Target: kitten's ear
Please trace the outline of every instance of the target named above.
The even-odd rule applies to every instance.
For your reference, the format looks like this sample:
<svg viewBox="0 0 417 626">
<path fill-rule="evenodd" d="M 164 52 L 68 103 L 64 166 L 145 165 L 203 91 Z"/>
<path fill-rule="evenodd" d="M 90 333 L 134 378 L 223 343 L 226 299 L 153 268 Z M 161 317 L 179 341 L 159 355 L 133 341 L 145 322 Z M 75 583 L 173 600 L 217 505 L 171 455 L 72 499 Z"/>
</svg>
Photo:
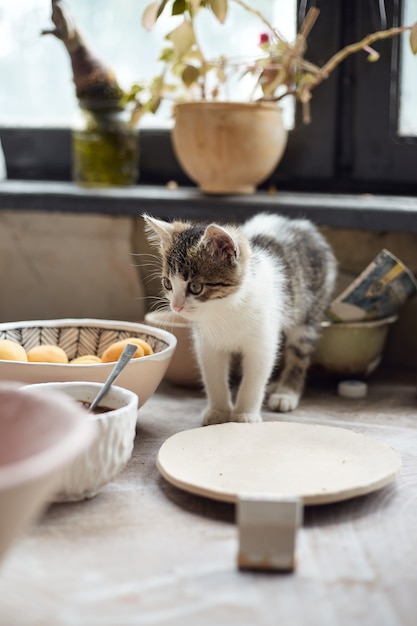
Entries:
<svg viewBox="0 0 417 626">
<path fill-rule="evenodd" d="M 171 241 L 172 235 L 174 231 L 174 227 L 171 223 L 160 220 L 153 218 L 146 214 L 143 214 L 143 218 L 145 223 L 145 231 L 150 242 L 161 246 L 166 247 Z"/>
<path fill-rule="evenodd" d="M 202 238 L 201 243 L 203 245 L 214 255 L 223 259 L 226 261 L 236 261 L 239 255 L 239 248 L 232 235 L 227 230 L 220 226 L 215 224 L 210 224 L 206 229 Z"/>
</svg>

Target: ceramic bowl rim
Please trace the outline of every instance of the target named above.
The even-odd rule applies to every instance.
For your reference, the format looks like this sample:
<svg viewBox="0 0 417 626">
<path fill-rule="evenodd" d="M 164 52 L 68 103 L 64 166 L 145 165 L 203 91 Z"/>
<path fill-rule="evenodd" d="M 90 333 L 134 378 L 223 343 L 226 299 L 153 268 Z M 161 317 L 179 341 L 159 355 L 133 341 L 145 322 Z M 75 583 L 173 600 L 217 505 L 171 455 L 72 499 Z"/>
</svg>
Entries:
<svg viewBox="0 0 417 626">
<path fill-rule="evenodd" d="M 206 109 L 213 110 L 235 110 L 237 109 L 250 111 L 254 109 L 267 110 L 283 112 L 283 107 L 278 103 L 274 101 L 261 100 L 255 101 L 250 101 L 228 100 L 224 101 L 220 100 L 202 100 L 198 101 L 187 101 L 174 103 L 174 113 L 177 108 L 185 110 L 200 110 L 202 106 Z"/>
<path fill-rule="evenodd" d="M 156 319 L 150 324 L 153 328 L 155 323 L 155 327 L 163 329 L 168 328 L 192 328 L 192 321 L 187 319 L 183 318 L 183 320 L 176 320 L 178 321 L 170 320 L 167 321 Z M 155 311 L 149 311 L 145 316 L 145 322 L 152 319 L 155 314 L 162 313 L 167 313 L 172 314 L 173 312 L 168 309 L 167 310 Z"/>
<path fill-rule="evenodd" d="M 88 413 L 86 409 L 82 407 L 82 411 L 87 412 L 89 418 L 87 421 L 93 422 L 102 421 L 118 417 L 119 412 L 130 408 L 136 404 L 136 412 L 139 408 L 140 400 L 138 394 L 124 387 L 113 384 L 110 388 L 120 395 L 126 397 L 126 404 L 119 407 L 103 413 Z M 28 389 L 33 388 L 34 391 L 48 388 L 48 394 L 52 391 L 56 391 L 64 395 L 77 403 L 77 400 L 70 395 L 64 390 L 74 386 L 85 386 L 94 389 L 97 393 L 103 387 L 103 383 L 91 381 L 73 381 L 53 381 L 37 383 L 25 383 L 23 389 Z M 105 403 L 105 396 L 103 400 Z"/>
<path fill-rule="evenodd" d="M 153 360 L 164 360 L 170 356 L 171 352 L 175 349 L 177 342 L 176 336 L 166 330 L 140 322 L 130 322 L 119 320 L 114 320 L 91 318 L 59 318 L 61 319 L 39 320 L 27 320 L 15 322 L 10 322 L 0 323 L 0 332 L 3 331 L 24 328 L 49 327 L 50 328 L 73 327 L 86 327 L 90 326 L 103 329 L 121 330 L 138 332 L 142 331 L 148 334 L 153 335 L 167 344 L 163 349 L 150 355 L 143 356 L 135 362 L 139 362 Z M 55 366 L 59 368 L 69 368 L 74 369 L 74 364 L 68 363 L 30 362 L 3 359 L 2 362 L 12 364 L 17 364 L 24 367 L 36 367 Z M 107 368 L 114 363 L 85 363 L 83 364 L 76 364 L 77 367 Z M 134 359 L 131 363 L 135 363 Z"/>
<path fill-rule="evenodd" d="M 394 323 L 398 319 L 398 315 L 393 315 L 388 317 L 372 320 L 360 320 L 348 322 L 333 322 L 329 320 L 323 320 L 321 323 L 321 328 L 331 328 L 335 329 L 340 328 L 372 328 L 386 325 Z"/>
</svg>

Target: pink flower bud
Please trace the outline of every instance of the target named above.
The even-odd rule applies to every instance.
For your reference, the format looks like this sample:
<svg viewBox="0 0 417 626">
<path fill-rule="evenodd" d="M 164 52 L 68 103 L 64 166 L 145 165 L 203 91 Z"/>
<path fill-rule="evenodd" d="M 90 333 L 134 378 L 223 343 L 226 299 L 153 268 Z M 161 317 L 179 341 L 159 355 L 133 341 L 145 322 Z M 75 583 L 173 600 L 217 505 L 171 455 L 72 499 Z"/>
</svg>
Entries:
<svg viewBox="0 0 417 626">
<path fill-rule="evenodd" d="M 259 45 L 267 44 L 269 41 L 269 34 L 267 33 L 261 33 L 259 39 Z"/>
</svg>

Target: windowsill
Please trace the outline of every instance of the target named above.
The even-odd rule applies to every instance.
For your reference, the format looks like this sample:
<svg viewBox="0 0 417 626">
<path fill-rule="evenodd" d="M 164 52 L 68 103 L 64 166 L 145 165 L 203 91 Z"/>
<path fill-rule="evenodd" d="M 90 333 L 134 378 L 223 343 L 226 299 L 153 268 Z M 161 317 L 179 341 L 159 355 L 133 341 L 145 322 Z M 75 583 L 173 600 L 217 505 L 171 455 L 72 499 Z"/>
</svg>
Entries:
<svg viewBox="0 0 417 626">
<path fill-rule="evenodd" d="M 390 196 L 282 191 L 275 193 L 260 191 L 253 195 L 211 196 L 202 194 L 195 187 L 182 187 L 172 190 L 162 186 L 138 185 L 127 188 L 110 187 L 98 189 L 82 188 L 70 182 L 8 180 L 0 182 L 0 210 L 51 211 L 139 217 L 144 211 L 161 218 L 199 218 L 205 220 L 240 221 L 259 211 L 277 212 L 293 217 L 306 217 L 320 225 L 338 228 L 346 228 L 376 231 L 398 231 L 417 232 L 417 198 L 409 196 Z"/>
</svg>

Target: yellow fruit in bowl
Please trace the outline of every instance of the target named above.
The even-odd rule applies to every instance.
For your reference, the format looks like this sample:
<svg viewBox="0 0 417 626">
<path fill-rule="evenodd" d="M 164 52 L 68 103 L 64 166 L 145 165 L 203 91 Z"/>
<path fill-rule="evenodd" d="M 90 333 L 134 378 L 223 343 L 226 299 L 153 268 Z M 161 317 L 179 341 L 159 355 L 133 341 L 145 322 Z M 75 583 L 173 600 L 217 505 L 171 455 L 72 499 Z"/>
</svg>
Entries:
<svg viewBox="0 0 417 626">
<path fill-rule="evenodd" d="M 113 343 L 106 349 L 102 355 L 102 362 L 105 363 L 117 361 L 119 357 L 128 343 L 130 343 L 137 346 L 137 349 L 132 358 L 139 358 L 145 356 L 145 351 L 144 347 L 142 343 L 146 344 L 143 340 L 139 340 L 135 338 L 128 338 Z M 148 343 L 149 348 L 151 349 Z"/>
<path fill-rule="evenodd" d="M 134 337 L 130 337 L 128 338 L 123 340 L 124 344 L 131 344 L 139 346 L 143 349 L 144 353 L 144 356 L 147 356 L 153 354 L 153 350 L 149 343 L 142 339 Z"/>
<path fill-rule="evenodd" d="M 12 340 L 4 339 L 0 341 L 0 360 L 24 361 L 26 362 L 28 360 L 26 352 L 24 348 L 18 343 Z"/>
<path fill-rule="evenodd" d="M 53 363 L 68 364 L 68 358 L 64 350 L 57 345 L 49 344 L 46 344 L 32 347 L 27 353 L 27 360 L 30 362 L 44 362 Z"/>
<path fill-rule="evenodd" d="M 102 363 L 102 362 L 101 358 L 95 355 L 89 354 L 85 355 L 82 355 L 71 360 L 69 364 L 93 364 Z"/>
</svg>

